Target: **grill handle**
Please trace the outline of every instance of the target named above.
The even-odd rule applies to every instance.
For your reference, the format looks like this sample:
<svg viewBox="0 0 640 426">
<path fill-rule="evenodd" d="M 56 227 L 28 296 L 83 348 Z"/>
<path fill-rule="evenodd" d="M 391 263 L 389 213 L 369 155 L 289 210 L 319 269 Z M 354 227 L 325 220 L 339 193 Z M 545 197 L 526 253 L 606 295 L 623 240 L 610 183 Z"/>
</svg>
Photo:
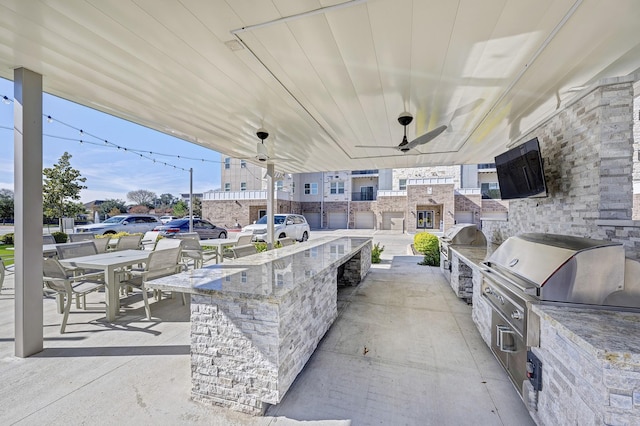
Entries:
<svg viewBox="0 0 640 426">
<path fill-rule="evenodd" d="M 515 332 L 505 325 L 500 325 L 500 324 L 496 326 L 497 335 L 496 333 L 496 344 L 499 350 L 503 352 L 509 353 L 513 353 L 517 352 L 516 339 Z"/>
<path fill-rule="evenodd" d="M 516 287 L 521 291 L 526 294 L 533 295 L 535 296 L 537 292 L 536 288 L 524 286 L 515 281 L 510 279 L 506 277 L 502 274 L 496 271 L 495 269 L 481 268 L 481 272 L 489 276 L 493 274 L 493 279 L 497 281 L 502 283 L 506 282 Z"/>
</svg>

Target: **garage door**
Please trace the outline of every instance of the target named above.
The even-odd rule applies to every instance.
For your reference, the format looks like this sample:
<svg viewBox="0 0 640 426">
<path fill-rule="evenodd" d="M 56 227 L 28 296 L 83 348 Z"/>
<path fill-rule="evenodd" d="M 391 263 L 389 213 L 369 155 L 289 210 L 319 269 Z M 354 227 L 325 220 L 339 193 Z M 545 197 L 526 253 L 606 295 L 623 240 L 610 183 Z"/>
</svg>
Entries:
<svg viewBox="0 0 640 426">
<path fill-rule="evenodd" d="M 314 229 L 312 228 L 318 229 L 321 227 L 320 218 L 320 213 L 316 212 L 303 212 L 303 215 L 306 219 L 309 224 L 310 228 Z"/>
<path fill-rule="evenodd" d="M 356 229 L 375 229 L 375 216 L 373 212 L 367 211 L 362 212 L 355 212 L 354 222 Z"/>
<path fill-rule="evenodd" d="M 471 212 L 462 211 L 460 212 L 456 212 L 455 215 L 455 219 L 456 223 L 473 223 L 473 213 Z"/>
<path fill-rule="evenodd" d="M 383 219 L 382 230 L 398 230 L 403 231 L 403 224 L 404 212 L 383 212 Z"/>
<path fill-rule="evenodd" d="M 328 227 L 331 229 L 347 229 L 347 212 L 330 212 L 328 215 Z"/>
</svg>

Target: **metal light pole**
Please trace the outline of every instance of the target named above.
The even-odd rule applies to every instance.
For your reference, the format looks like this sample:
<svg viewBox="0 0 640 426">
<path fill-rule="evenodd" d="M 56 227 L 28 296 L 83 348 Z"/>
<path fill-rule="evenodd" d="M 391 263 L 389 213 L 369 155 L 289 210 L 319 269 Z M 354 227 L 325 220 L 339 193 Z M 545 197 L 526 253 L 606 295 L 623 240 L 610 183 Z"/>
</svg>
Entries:
<svg viewBox="0 0 640 426">
<path fill-rule="evenodd" d="M 189 169 L 190 177 L 190 183 L 189 204 L 189 232 L 192 233 L 193 231 L 193 169 L 191 168 Z"/>
</svg>

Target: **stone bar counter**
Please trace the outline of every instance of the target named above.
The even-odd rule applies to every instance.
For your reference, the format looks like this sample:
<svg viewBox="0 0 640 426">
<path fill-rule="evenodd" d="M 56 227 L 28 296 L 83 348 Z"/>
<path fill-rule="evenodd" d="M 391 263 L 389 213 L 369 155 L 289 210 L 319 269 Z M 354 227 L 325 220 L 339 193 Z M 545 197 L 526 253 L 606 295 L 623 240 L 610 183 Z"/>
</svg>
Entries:
<svg viewBox="0 0 640 426">
<path fill-rule="evenodd" d="M 371 265 L 371 239 L 354 237 L 325 237 L 261 253 L 151 281 L 147 286 L 153 289 L 191 293 L 191 352 L 192 398 L 197 401 L 213 404 L 256 415 L 262 415 L 269 404 L 278 404 L 316 348 L 321 339 L 337 317 L 337 284 L 355 285 L 365 276 Z"/>
</svg>

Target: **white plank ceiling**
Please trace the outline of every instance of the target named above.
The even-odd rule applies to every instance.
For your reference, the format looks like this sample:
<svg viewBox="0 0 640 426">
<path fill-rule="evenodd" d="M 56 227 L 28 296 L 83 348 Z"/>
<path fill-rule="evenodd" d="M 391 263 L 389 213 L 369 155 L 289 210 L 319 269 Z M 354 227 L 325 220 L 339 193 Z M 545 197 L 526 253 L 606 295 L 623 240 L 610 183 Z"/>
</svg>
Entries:
<svg viewBox="0 0 640 426">
<path fill-rule="evenodd" d="M 577 94 L 579 89 L 605 77 L 623 76 L 640 69 L 640 0 L 357 0 L 353 1 L 325 0 L 0 0 L 0 76 L 13 79 L 13 68 L 24 67 L 43 74 L 44 87 L 47 92 L 181 138 L 227 155 L 256 162 L 256 130 L 262 126 L 271 134 L 265 143 L 277 170 L 293 172 L 368 169 L 492 162 L 492 158 Z M 392 149 L 402 141 L 403 130 L 396 117 L 405 110 L 415 117 L 406 130 L 409 141 L 444 123 L 448 129 L 431 142 L 405 153 Z"/>
</svg>

